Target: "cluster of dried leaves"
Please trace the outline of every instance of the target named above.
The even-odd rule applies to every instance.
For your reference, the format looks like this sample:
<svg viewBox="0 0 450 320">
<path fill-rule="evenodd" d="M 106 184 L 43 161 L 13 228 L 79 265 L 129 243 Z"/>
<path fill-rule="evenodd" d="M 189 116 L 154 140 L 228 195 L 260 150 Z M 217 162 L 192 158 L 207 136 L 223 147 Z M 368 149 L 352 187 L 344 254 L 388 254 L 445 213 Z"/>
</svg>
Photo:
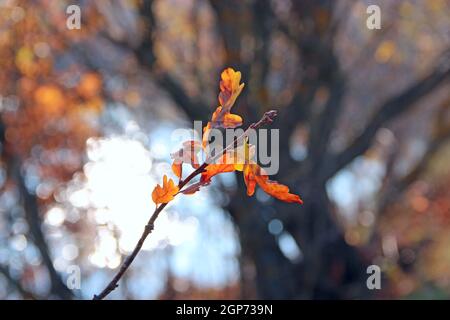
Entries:
<svg viewBox="0 0 450 320">
<path fill-rule="evenodd" d="M 234 129 L 242 124 L 242 118 L 238 115 L 231 113 L 231 109 L 244 86 L 241 82 L 241 72 L 228 68 L 221 73 L 220 90 L 218 98 L 220 104 L 212 115 L 211 119 L 204 128 L 202 142 L 190 140 L 183 143 L 183 148 L 171 155 L 173 159 L 172 171 L 179 179 L 178 185 L 165 175 L 163 179 L 163 184 L 155 187 L 152 194 L 152 198 L 156 205 L 170 202 L 178 193 L 191 194 L 197 192 L 200 188 L 209 184 L 213 176 L 227 172 L 239 171 L 243 172 L 244 180 L 247 187 L 247 195 L 252 196 L 257 185 L 268 194 L 282 201 L 302 204 L 302 199 L 297 195 L 290 193 L 288 187 L 275 181 L 270 180 L 264 169 L 259 166 L 254 159 L 255 151 L 255 146 L 249 144 L 245 133 L 231 145 L 226 147 L 220 155 L 212 158 L 208 158 L 200 167 L 197 154 L 202 150 L 207 153 L 209 135 L 211 130 L 217 128 Z M 183 164 L 190 164 L 201 176 L 200 181 L 192 184 L 186 185 L 194 176 L 190 174 L 183 182 Z M 239 146 L 238 141 L 242 142 Z"/>
</svg>

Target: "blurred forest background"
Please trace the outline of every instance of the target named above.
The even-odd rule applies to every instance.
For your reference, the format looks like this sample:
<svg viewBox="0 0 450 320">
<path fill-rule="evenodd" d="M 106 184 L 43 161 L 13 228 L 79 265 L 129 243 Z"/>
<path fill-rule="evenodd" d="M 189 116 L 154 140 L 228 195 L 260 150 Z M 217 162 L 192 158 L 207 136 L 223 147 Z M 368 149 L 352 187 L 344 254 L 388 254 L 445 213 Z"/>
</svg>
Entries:
<svg viewBox="0 0 450 320">
<path fill-rule="evenodd" d="M 450 298 L 450 2 L 445 0 L 362 1 L 352 0 L 171 0 L 35 1 L 0 0 L 0 299 L 88 299 L 104 287 L 137 240 L 153 208 L 151 192 L 164 173 L 170 174 L 170 150 L 179 146 L 170 136 L 175 128 L 191 128 L 194 120 L 206 121 L 216 106 L 220 71 L 227 65 L 241 71 L 246 87 L 233 109 L 250 124 L 269 109 L 279 109 L 279 116 L 271 128 L 280 128 L 281 169 L 274 179 L 286 184 L 305 201 L 303 206 L 281 203 L 259 192 L 252 199 L 246 196 L 242 181 L 231 174 L 216 178 L 212 186 L 190 197 L 179 197 L 161 217 L 139 256 L 110 298 L 120 299 L 237 298 L 335 299 L 356 298 Z M 382 267 L 382 290 L 368 290 L 366 267 L 374 263 Z M 66 8 L 73 3 L 81 6 L 81 30 L 66 29 Z M 381 6 L 381 30 L 368 30 L 366 9 L 371 3 Z M 81 272 L 81 289 L 69 290 L 65 282 L 78 267 Z"/>
</svg>

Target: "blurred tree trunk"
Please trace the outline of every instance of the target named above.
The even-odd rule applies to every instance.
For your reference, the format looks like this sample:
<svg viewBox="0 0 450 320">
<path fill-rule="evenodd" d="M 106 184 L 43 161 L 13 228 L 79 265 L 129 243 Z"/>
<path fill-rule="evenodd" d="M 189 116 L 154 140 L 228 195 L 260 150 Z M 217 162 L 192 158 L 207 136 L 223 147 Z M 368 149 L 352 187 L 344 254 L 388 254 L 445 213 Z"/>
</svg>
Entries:
<svg viewBox="0 0 450 320">
<path fill-rule="evenodd" d="M 276 236 L 272 234 L 268 230 L 268 224 L 273 213 L 269 207 L 259 204 L 253 199 L 249 199 L 245 191 L 245 186 L 240 186 L 239 191 L 233 196 L 233 200 L 226 208 L 230 213 L 234 219 L 238 230 L 241 247 L 241 286 L 242 298 L 257 298 L 280 299 L 294 297 L 297 289 L 295 283 L 297 276 L 294 276 L 296 267 L 289 259 L 284 256 L 279 247 L 276 240 Z"/>
<path fill-rule="evenodd" d="M 43 262 L 42 265 L 48 273 L 51 285 L 49 294 L 50 298 L 67 299 L 75 298 L 73 292 L 67 288 L 54 266 L 49 247 L 42 229 L 42 218 L 39 209 L 39 205 L 36 196 L 29 191 L 25 183 L 25 179 L 22 170 L 22 160 L 13 152 L 14 147 L 9 145 L 5 137 L 5 126 L 0 119 L 0 143 L 2 147 L 1 157 L 8 169 L 8 176 L 11 181 L 15 185 L 20 196 L 25 215 L 30 231 L 29 235 L 39 251 Z M 32 293 L 26 293 L 25 297 L 30 296 Z M 19 292 L 23 293 L 27 291 L 21 289 Z"/>
<path fill-rule="evenodd" d="M 315 298 L 324 299 L 361 298 L 369 293 L 366 288 L 366 273 L 367 263 L 363 261 L 355 248 L 348 245 L 344 240 L 343 235 L 331 216 L 330 205 L 324 186 L 316 188 L 300 189 L 305 203 L 302 207 L 295 206 L 291 207 L 287 204 L 276 203 L 274 207 L 260 204 L 254 199 L 249 199 L 245 192 L 245 188 L 238 188 L 238 194 L 233 195 L 233 200 L 227 208 L 234 218 L 238 229 L 242 248 L 241 254 L 243 285 L 243 298 L 284 299 L 308 299 Z M 289 260 L 281 251 L 277 241 L 278 235 L 271 234 L 268 229 L 268 223 L 275 218 L 283 222 L 284 230 L 293 236 L 301 250 L 301 259 L 294 261 Z M 256 293 L 250 284 L 253 280 L 256 284 Z M 301 185 L 307 186 L 309 182 L 305 182 Z"/>
</svg>

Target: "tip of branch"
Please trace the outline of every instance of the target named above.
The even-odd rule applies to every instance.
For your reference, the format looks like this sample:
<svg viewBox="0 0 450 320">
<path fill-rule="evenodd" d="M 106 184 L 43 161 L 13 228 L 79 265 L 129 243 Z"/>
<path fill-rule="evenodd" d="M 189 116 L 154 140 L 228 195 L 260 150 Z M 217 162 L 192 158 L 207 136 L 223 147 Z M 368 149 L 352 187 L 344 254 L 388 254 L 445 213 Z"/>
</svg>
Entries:
<svg viewBox="0 0 450 320">
<path fill-rule="evenodd" d="M 269 124 L 273 123 L 273 122 L 277 115 L 278 114 L 276 110 L 271 110 L 266 112 L 265 111 L 263 118 L 261 120 L 261 125 Z"/>
<path fill-rule="evenodd" d="M 265 111 L 264 117 L 268 119 L 271 122 L 275 119 L 278 114 L 279 113 L 275 110 L 271 110 L 266 112 Z"/>
<path fill-rule="evenodd" d="M 271 110 L 266 112 L 265 112 L 263 116 L 258 122 L 251 125 L 250 128 L 251 128 L 255 129 L 267 124 L 271 124 L 275 118 L 278 114 L 276 110 Z"/>
</svg>

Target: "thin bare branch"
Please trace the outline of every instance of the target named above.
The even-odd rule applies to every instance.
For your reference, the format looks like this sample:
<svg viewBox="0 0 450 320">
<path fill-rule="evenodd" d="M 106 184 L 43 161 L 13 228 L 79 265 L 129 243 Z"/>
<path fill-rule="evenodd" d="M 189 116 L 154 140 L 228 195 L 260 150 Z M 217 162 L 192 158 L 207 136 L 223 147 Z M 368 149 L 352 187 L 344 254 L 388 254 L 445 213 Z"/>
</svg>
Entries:
<svg viewBox="0 0 450 320">
<path fill-rule="evenodd" d="M 159 215 L 168 203 L 164 203 L 156 208 L 145 227 L 143 232 L 134 249 L 131 254 L 127 257 L 114 277 L 100 294 L 94 295 L 93 300 L 102 300 L 118 287 L 118 283 L 132 263 L 142 248 L 143 244 L 154 228 L 154 224 Z M 250 125 L 248 129 L 240 136 L 238 137 L 220 153 L 216 156 L 205 162 L 185 179 L 180 181 L 178 186 L 180 190 L 190 182 L 194 178 L 203 172 L 209 163 L 213 162 L 219 156 L 224 154 L 232 148 L 234 148 L 236 143 L 243 140 L 249 133 L 249 129 L 257 129 L 264 125 L 272 123 L 274 119 L 277 115 L 276 111 L 271 110 L 265 113 L 259 121 Z"/>
<path fill-rule="evenodd" d="M 380 128 L 387 123 L 410 109 L 422 98 L 444 83 L 448 83 L 450 76 L 450 49 L 442 56 L 442 63 L 439 63 L 428 75 L 414 83 L 400 94 L 395 97 L 388 100 L 380 107 L 376 108 L 377 112 L 363 131 L 350 145 L 350 146 L 340 153 L 334 156 L 327 169 L 324 173 L 324 181 L 331 177 L 358 156 L 362 154 L 370 148 L 373 139 Z"/>
</svg>

